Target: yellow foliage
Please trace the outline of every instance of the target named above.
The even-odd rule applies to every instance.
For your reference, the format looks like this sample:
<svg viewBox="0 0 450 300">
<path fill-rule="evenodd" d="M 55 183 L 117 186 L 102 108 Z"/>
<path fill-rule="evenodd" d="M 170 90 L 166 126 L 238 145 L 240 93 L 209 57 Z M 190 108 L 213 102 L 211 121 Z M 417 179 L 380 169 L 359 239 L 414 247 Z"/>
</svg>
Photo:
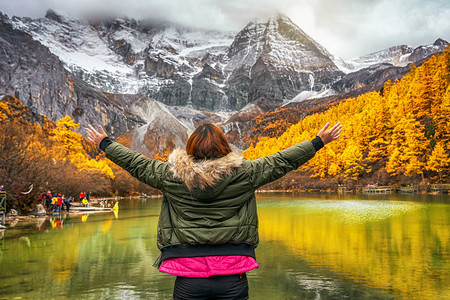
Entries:
<svg viewBox="0 0 450 300">
<path fill-rule="evenodd" d="M 339 121 L 345 126 L 340 139 L 326 146 L 326 150 L 320 150 L 305 168 L 311 170 L 311 176 L 323 178 L 328 176 L 335 177 L 342 176 L 346 178 L 356 180 L 374 169 L 384 168 L 393 175 L 403 175 L 410 176 L 423 173 L 424 169 L 434 171 L 442 167 L 437 164 L 437 159 L 450 156 L 449 149 L 441 145 L 450 145 L 450 47 L 441 54 L 434 56 L 419 67 L 412 65 L 411 70 L 401 81 L 387 82 L 381 92 L 371 92 L 344 101 L 322 113 L 307 116 L 298 123 L 291 126 L 279 138 L 264 138 L 244 151 L 245 158 L 252 160 L 264 156 L 270 155 L 304 140 L 311 140 L 326 122 L 333 124 Z M 443 172 L 450 176 L 450 168 L 444 168 Z M 432 155 L 431 147 L 436 141 L 437 145 Z M 266 127 L 271 128 L 274 124 L 270 124 Z"/>
<path fill-rule="evenodd" d="M 89 157 L 82 145 L 82 138 L 81 134 L 74 131 L 80 126 L 75 121 L 68 116 L 66 116 L 57 121 L 56 127 L 53 131 L 54 134 L 53 138 L 55 142 L 53 151 L 55 154 L 55 158 L 64 160 L 65 159 L 69 159 L 77 168 L 83 172 L 90 172 L 99 173 L 113 179 L 114 175 L 106 160 L 105 159 L 97 160 L 89 158 Z"/>
<path fill-rule="evenodd" d="M 450 156 L 445 148 L 444 143 L 440 142 L 435 145 L 435 146 L 431 155 L 429 158 L 427 165 L 428 170 L 435 171 L 433 172 L 438 172 L 439 174 L 444 173 L 445 176 L 445 170 L 448 170 L 450 167 Z"/>
</svg>

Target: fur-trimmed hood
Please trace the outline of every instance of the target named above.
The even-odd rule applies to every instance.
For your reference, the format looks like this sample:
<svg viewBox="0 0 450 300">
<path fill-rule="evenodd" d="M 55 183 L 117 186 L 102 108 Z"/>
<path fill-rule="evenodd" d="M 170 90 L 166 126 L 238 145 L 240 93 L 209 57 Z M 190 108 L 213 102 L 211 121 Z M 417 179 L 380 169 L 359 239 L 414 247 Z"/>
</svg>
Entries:
<svg viewBox="0 0 450 300">
<path fill-rule="evenodd" d="M 235 168 L 243 164 L 244 158 L 236 153 L 232 152 L 222 158 L 207 160 L 195 161 L 193 157 L 187 154 L 185 150 L 181 148 L 177 148 L 168 156 L 168 161 L 170 165 L 169 171 L 171 172 L 174 178 L 182 181 L 185 183 L 189 190 L 197 189 L 204 190 L 209 187 L 211 187 L 232 172 L 234 168 Z"/>
</svg>

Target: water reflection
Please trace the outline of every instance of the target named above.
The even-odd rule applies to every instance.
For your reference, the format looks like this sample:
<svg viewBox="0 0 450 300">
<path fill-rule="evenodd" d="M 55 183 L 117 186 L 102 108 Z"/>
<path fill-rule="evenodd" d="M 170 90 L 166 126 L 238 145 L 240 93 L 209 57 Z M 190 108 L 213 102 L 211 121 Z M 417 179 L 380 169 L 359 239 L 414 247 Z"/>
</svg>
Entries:
<svg viewBox="0 0 450 300">
<path fill-rule="evenodd" d="M 450 297 L 446 283 L 450 281 L 449 268 L 449 221 L 450 205 L 401 196 L 393 199 L 393 195 L 383 195 L 384 199 L 344 194 L 347 200 L 338 200 L 343 195 L 319 195 L 261 195 L 258 207 L 261 243 L 256 252 L 260 268 L 249 273 L 251 299 L 377 299 L 405 298 L 436 299 Z M 158 272 L 152 265 L 159 253 L 156 247 L 156 229 L 161 199 L 150 199 L 145 202 L 136 200 L 121 203 L 118 218 L 111 214 L 83 216 L 62 216 L 21 225 L 7 231 L 0 241 L 0 298 L 12 299 L 17 296 L 26 299 L 50 298 L 81 299 L 170 299 L 174 280 L 172 276 Z"/>
<path fill-rule="evenodd" d="M 436 299 L 449 292 L 446 286 L 450 282 L 449 269 L 449 206 L 445 204 L 434 204 L 398 201 L 329 201 L 281 199 L 281 201 L 269 198 L 262 201 L 258 208 L 260 219 L 260 232 L 262 244 L 269 242 L 278 242 L 284 246 L 286 253 L 279 257 L 283 264 L 290 265 L 293 257 L 300 257 L 317 270 L 332 272 L 334 277 L 344 277 L 352 281 L 354 285 L 361 285 L 406 298 L 422 298 Z M 272 213 L 275 208 L 277 213 Z"/>
</svg>

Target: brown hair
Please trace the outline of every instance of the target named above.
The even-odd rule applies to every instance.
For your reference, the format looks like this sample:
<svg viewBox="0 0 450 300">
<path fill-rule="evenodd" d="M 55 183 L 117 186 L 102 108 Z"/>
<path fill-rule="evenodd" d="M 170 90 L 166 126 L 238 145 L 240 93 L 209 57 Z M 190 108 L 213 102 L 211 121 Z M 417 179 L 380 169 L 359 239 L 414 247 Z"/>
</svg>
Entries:
<svg viewBox="0 0 450 300">
<path fill-rule="evenodd" d="M 206 123 L 196 128 L 196 129 L 191 135 L 188 140 L 186 146 L 186 150 L 187 154 L 191 155 L 197 159 L 208 159 L 224 157 L 232 151 L 224 134 L 220 128 L 215 125 L 211 123 Z"/>
</svg>

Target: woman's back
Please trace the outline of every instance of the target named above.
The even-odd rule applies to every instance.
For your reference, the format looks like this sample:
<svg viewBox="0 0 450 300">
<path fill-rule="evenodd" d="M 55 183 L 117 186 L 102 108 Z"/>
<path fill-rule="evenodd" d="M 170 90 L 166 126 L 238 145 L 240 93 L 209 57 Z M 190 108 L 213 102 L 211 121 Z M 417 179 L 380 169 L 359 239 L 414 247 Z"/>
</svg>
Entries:
<svg viewBox="0 0 450 300">
<path fill-rule="evenodd" d="M 311 142 L 306 141 L 269 157 L 262 158 L 251 162 L 243 159 L 232 152 L 221 158 L 205 160 L 197 160 L 180 149 L 175 150 L 166 162 L 149 159 L 117 143 L 113 143 L 106 148 L 106 156 L 119 165 L 123 167 L 140 180 L 163 192 L 163 199 L 158 227 L 158 246 L 163 253 L 163 259 L 167 247 L 175 248 L 196 246 L 198 250 L 200 245 L 227 245 L 230 249 L 234 247 L 250 249 L 252 254 L 259 241 L 257 226 L 258 224 L 254 191 L 262 185 L 281 177 L 288 172 L 296 168 L 314 156 L 315 148 Z M 170 255 L 182 255 L 182 253 L 173 253 Z"/>
<path fill-rule="evenodd" d="M 256 265 L 254 250 L 259 243 L 255 190 L 265 184 L 280 178 L 309 160 L 323 145 L 321 134 L 328 142 L 337 139 L 342 128 L 337 123 L 331 130 L 324 133 L 329 124 L 322 129 L 313 141 L 305 141 L 268 157 L 264 157 L 250 162 L 243 159 L 232 152 L 223 133 L 215 126 L 211 124 L 201 125 L 190 137 L 185 150 L 177 149 L 171 154 L 167 162 L 150 159 L 123 146 L 109 140 L 101 127 L 101 135 L 90 127 L 88 132 L 90 139 L 99 145 L 109 159 L 116 163 L 142 182 L 162 191 L 163 197 L 158 225 L 157 244 L 162 253 L 154 265 L 160 267 L 164 261 L 170 262 L 174 259 L 182 259 L 184 265 L 192 263 L 192 259 L 206 257 L 206 265 L 217 260 L 223 262 L 225 258 L 234 256 L 237 260 L 232 263 L 252 261 Z M 224 286 L 226 292 L 239 283 L 239 299 L 245 299 L 249 296 L 245 276 L 235 277 L 220 277 L 227 282 Z M 190 295 L 198 292 L 199 286 L 190 279 L 185 282 L 178 277 L 175 286 L 174 297 Z M 205 286 L 211 286 L 213 277 L 211 281 L 205 281 Z M 211 293 L 210 289 L 205 289 L 204 293 Z"/>
</svg>

